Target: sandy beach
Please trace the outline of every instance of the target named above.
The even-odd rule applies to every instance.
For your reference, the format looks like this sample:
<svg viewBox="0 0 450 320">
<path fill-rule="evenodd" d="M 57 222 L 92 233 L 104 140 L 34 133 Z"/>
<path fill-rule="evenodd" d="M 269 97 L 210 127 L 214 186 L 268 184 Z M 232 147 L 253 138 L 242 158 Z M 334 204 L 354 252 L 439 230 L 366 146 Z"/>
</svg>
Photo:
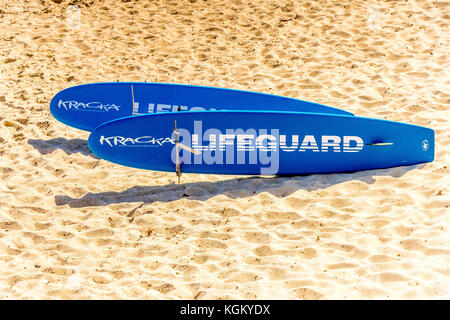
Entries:
<svg viewBox="0 0 450 320">
<path fill-rule="evenodd" d="M 389 1 L 336 0 L 299 1 L 279 0 L 211 0 L 149 1 L 87 0 L 0 0 L 0 299 L 450 299 L 450 56 L 450 2 L 441 0 Z M 62 89 L 79 84 L 106 81 L 134 81 L 180 83 L 241 89 L 287 96 L 345 109 L 359 116 L 393 120 L 433 128 L 437 137 L 434 163 L 352 173 L 283 177 L 273 177 L 184 174 L 179 185 L 175 173 L 137 170 L 98 159 L 87 147 L 88 132 L 71 128 L 55 120 L 48 111 L 51 98 Z"/>
</svg>

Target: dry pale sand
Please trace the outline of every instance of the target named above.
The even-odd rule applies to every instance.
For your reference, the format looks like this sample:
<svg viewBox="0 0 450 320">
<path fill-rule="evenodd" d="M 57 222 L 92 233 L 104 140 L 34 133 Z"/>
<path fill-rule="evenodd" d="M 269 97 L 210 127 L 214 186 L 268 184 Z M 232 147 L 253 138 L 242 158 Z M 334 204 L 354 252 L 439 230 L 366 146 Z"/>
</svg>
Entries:
<svg viewBox="0 0 450 320">
<path fill-rule="evenodd" d="M 0 0 L 0 299 L 167 299 L 316 299 L 353 298 L 450 299 L 450 167 L 450 116 L 449 35 L 450 1 L 379 1 L 347 0 L 307 1 L 264 0 L 82 1 L 69 2 L 80 7 L 80 17 L 67 0 Z M 76 84 L 116 80 L 183 83 L 244 89 L 301 98 L 348 110 L 358 115 L 405 122 L 433 128 L 436 132 L 436 160 L 429 164 L 355 173 L 268 178 L 186 174 L 177 186 L 175 174 L 138 170 L 98 160 L 89 150 L 86 141 L 88 134 L 57 122 L 49 113 L 49 101 L 59 90 Z"/>
</svg>

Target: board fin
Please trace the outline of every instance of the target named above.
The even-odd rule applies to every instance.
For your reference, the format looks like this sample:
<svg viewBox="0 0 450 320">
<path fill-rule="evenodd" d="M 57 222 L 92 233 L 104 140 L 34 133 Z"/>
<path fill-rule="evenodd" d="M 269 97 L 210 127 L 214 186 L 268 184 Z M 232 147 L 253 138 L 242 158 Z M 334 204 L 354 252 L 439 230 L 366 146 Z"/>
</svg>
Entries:
<svg viewBox="0 0 450 320">
<path fill-rule="evenodd" d="M 134 115 L 138 113 L 138 112 L 137 108 L 135 111 L 135 105 L 134 96 L 133 85 L 131 85 L 131 89 L 132 101 L 132 115 Z"/>
</svg>

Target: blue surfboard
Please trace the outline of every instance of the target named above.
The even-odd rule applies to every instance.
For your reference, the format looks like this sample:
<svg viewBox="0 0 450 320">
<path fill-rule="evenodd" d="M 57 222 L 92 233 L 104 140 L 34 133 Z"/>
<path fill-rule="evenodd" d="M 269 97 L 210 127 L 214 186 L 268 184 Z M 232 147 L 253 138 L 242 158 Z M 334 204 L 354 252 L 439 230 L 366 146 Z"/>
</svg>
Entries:
<svg viewBox="0 0 450 320">
<path fill-rule="evenodd" d="M 123 117 L 135 115 L 177 111 L 222 110 L 251 110 L 262 111 L 266 110 L 281 111 L 312 112 L 347 115 L 353 115 L 346 111 L 314 103 L 291 98 L 260 93 L 229 89 L 187 85 L 152 83 L 120 82 L 98 83 L 80 85 L 65 89 L 55 95 L 50 104 L 50 111 L 56 119 L 70 126 L 84 130 L 91 131 L 100 124 Z"/>
<path fill-rule="evenodd" d="M 99 126 L 90 134 L 88 142 L 90 148 L 98 156 L 109 161 L 127 166 L 152 170 L 200 173 L 259 175 L 283 175 L 346 172 L 411 165 L 434 160 L 434 131 L 428 128 L 390 121 L 350 116 L 313 113 L 258 111 L 200 111 L 191 112 L 163 113 L 128 117 L 112 121 Z"/>
</svg>

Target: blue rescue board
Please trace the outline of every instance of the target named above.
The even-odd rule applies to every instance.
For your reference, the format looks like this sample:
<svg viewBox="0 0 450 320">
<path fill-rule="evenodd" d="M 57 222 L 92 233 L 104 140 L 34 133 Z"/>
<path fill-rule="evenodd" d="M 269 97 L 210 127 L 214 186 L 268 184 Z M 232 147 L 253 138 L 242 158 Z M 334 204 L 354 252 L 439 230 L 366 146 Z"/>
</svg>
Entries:
<svg viewBox="0 0 450 320">
<path fill-rule="evenodd" d="M 188 85 L 126 82 L 114 82 L 110 83 L 97 83 L 80 85 L 65 89 L 55 95 L 50 104 L 50 111 L 56 119 L 70 126 L 87 131 L 91 131 L 99 125 L 112 120 L 128 116 L 161 112 L 212 110 L 229 110 L 282 111 L 323 113 L 347 115 L 354 115 L 346 111 L 314 103 L 291 98 L 260 93 L 229 89 Z"/>
<path fill-rule="evenodd" d="M 256 111 L 200 111 L 194 112 L 164 113 L 127 117 L 106 123 L 98 127 L 91 133 L 88 143 L 92 151 L 101 158 L 122 165 L 144 169 L 166 171 L 176 171 L 178 163 L 181 172 L 222 174 L 267 175 L 283 175 L 346 172 L 410 165 L 434 161 L 434 131 L 428 128 L 390 121 L 359 117 L 312 113 Z"/>
</svg>

